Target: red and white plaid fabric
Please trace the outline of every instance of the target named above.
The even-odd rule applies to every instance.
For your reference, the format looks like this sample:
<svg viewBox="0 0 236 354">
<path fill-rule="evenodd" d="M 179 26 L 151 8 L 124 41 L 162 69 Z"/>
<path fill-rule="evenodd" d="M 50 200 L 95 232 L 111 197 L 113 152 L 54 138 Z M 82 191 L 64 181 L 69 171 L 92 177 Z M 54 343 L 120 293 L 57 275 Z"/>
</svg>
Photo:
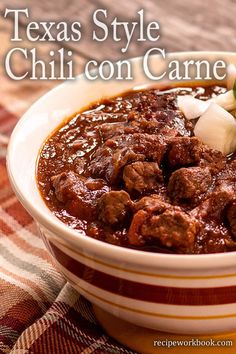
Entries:
<svg viewBox="0 0 236 354">
<path fill-rule="evenodd" d="M 46 250 L 42 241 L 38 235 L 35 223 L 23 208 L 17 200 L 9 184 L 5 163 L 6 150 L 10 134 L 18 118 L 14 113 L 10 113 L 2 104 L 0 108 L 0 353 L 20 354 L 41 353 L 53 354 L 80 353 L 86 354 L 95 353 L 130 354 L 135 353 L 122 346 L 106 335 L 96 321 L 90 304 L 71 287 L 57 270 L 52 259 Z M 13 101 L 14 111 L 24 108 L 24 102 Z"/>
</svg>

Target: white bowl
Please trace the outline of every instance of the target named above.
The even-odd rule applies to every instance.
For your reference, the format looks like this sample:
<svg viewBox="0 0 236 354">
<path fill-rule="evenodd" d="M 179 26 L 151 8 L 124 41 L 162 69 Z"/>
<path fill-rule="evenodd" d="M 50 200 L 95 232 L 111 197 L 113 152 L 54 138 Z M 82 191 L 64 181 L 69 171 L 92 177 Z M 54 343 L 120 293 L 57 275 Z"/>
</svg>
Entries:
<svg viewBox="0 0 236 354">
<path fill-rule="evenodd" d="M 236 330 L 236 252 L 205 255 L 179 255 L 157 254 L 123 248 L 102 242 L 82 235 L 77 231 L 70 229 L 52 214 L 43 201 L 37 187 L 35 172 L 39 150 L 47 136 L 57 127 L 62 120 L 91 103 L 104 97 L 110 97 L 137 86 L 150 84 L 142 70 L 141 64 L 142 58 L 132 59 L 134 80 L 129 82 L 109 81 L 88 81 L 82 74 L 73 82 L 64 83 L 43 96 L 26 112 L 17 125 L 12 134 L 8 150 L 7 165 L 11 184 L 18 198 L 35 220 L 49 251 L 56 260 L 59 268 L 71 284 L 89 300 L 114 315 L 138 325 L 169 332 L 188 333 L 216 333 Z M 236 54 L 215 52 L 172 53 L 167 59 L 208 59 L 213 61 L 219 58 L 236 65 Z M 151 67 L 160 68 L 160 72 L 167 65 L 167 61 L 158 56 L 152 56 Z"/>
</svg>

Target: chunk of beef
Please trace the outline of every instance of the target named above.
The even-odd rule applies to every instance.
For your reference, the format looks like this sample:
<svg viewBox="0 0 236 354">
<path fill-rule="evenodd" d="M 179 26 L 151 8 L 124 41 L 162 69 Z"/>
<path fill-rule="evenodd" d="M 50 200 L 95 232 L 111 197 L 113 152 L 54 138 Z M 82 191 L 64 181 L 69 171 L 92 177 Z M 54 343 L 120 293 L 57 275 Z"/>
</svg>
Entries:
<svg viewBox="0 0 236 354">
<path fill-rule="evenodd" d="M 224 166 L 224 169 L 218 175 L 216 181 L 216 185 L 221 185 L 222 183 L 226 183 L 229 185 L 231 185 L 236 191 L 236 160 L 234 160 Z"/>
<path fill-rule="evenodd" d="M 141 231 L 144 238 L 149 237 L 153 238 L 157 238 L 163 246 L 170 248 L 180 249 L 191 250 L 194 244 L 195 236 L 197 232 L 197 225 L 196 221 L 192 219 L 189 215 L 180 210 L 171 209 L 166 211 L 160 215 L 154 215 L 142 226 Z"/>
<path fill-rule="evenodd" d="M 120 191 L 111 191 L 102 195 L 100 199 L 98 201 L 98 219 L 102 221 L 103 223 L 113 225 L 113 224 L 122 223 L 131 209 L 132 205 L 132 202 L 128 193 L 122 190 Z"/>
<path fill-rule="evenodd" d="M 163 156 L 166 148 L 166 144 L 164 140 L 157 140 L 156 135 L 142 134 L 138 134 L 134 134 L 120 135 L 106 141 L 95 153 L 92 160 L 89 165 L 87 172 L 95 176 L 104 177 L 110 183 L 116 183 L 118 178 L 120 175 L 124 166 L 129 163 L 136 161 L 143 161 L 146 159 L 159 163 Z"/>
<path fill-rule="evenodd" d="M 209 196 L 208 198 L 199 204 L 196 208 L 191 211 L 191 214 L 199 219 L 204 221 L 208 221 L 213 220 L 217 222 L 222 222 L 224 217 L 227 206 L 233 201 L 235 197 L 235 193 L 233 187 L 222 182 L 222 185 L 218 186 Z"/>
<path fill-rule="evenodd" d="M 232 239 L 229 234 L 227 227 L 221 223 L 214 222 L 210 222 L 206 224 L 205 223 L 201 225 L 201 229 L 197 236 L 195 247 L 195 253 L 203 253 L 207 254 L 212 253 L 217 253 L 221 252 L 232 251 L 236 249 L 236 243 Z"/>
<path fill-rule="evenodd" d="M 140 153 L 136 153 L 130 148 L 125 148 L 121 149 L 117 149 L 112 155 L 111 162 L 107 167 L 106 173 L 105 174 L 105 178 L 106 178 L 108 182 L 115 183 L 118 181 L 119 177 L 121 177 L 123 168 L 125 165 L 130 163 L 134 161 L 142 161 L 145 159 L 145 155 Z"/>
<path fill-rule="evenodd" d="M 189 137 L 186 136 L 182 137 L 177 137 L 170 139 L 168 144 L 167 159 L 168 165 L 172 168 L 176 168 L 192 166 L 200 166 L 204 168 L 206 166 L 208 167 L 212 174 L 214 174 L 220 171 L 224 168 L 226 163 L 226 159 L 221 152 L 210 148 L 202 143 L 197 137 Z"/>
<path fill-rule="evenodd" d="M 129 192 L 136 191 L 141 193 L 142 192 L 156 189 L 161 181 L 163 181 L 162 171 L 161 170 L 156 162 L 146 162 L 139 161 L 129 164 L 131 165 L 126 165 L 123 172 L 123 179 L 125 183 L 126 188 Z"/>
<path fill-rule="evenodd" d="M 184 124 L 184 120 L 182 121 L 180 120 L 176 125 L 176 120 L 175 111 L 165 110 L 160 110 L 155 112 L 151 111 L 147 111 L 140 113 L 134 111 L 130 112 L 127 118 L 128 122 L 124 129 L 124 133 L 133 133 L 135 132 L 151 134 L 157 134 L 166 138 L 172 138 L 180 134 L 179 130 L 182 130 L 183 127 L 181 125 L 181 129 L 178 130 L 178 125 Z"/>
<path fill-rule="evenodd" d="M 217 174 L 225 168 L 227 160 L 225 156 L 219 151 L 214 149 L 209 148 L 207 145 L 203 145 L 204 147 L 202 151 L 200 164 L 198 165 L 204 168 L 207 166 L 213 175 Z"/>
<path fill-rule="evenodd" d="M 162 116 L 167 114 L 164 112 L 158 112 L 160 116 L 158 120 L 155 114 L 148 114 L 147 117 L 132 110 L 128 115 L 126 122 L 115 122 L 104 123 L 98 127 L 100 135 L 104 141 L 120 135 L 139 133 L 153 134 L 162 132 L 163 130 L 163 135 L 172 137 L 178 134 L 178 130 L 171 129 L 166 126 L 166 122 L 163 122 Z"/>
<path fill-rule="evenodd" d="M 133 209 L 135 213 L 128 233 L 128 236 L 130 244 L 139 246 L 145 244 L 145 241 L 140 233 L 140 229 L 143 224 L 150 216 L 154 214 L 159 214 L 158 215 L 162 213 L 172 206 L 164 201 L 159 195 L 153 194 L 152 195 L 143 197 L 138 201 L 134 204 Z"/>
<path fill-rule="evenodd" d="M 76 184 L 77 182 L 82 183 L 81 179 L 77 181 L 77 176 L 72 172 L 64 172 L 60 174 L 52 177 L 51 180 L 53 186 L 55 190 L 55 193 L 56 197 L 60 202 L 65 203 L 68 199 L 72 199 L 76 194 L 75 189 L 73 188 Z"/>
<path fill-rule="evenodd" d="M 64 172 L 51 178 L 53 188 L 54 188 L 56 197 L 60 202 L 64 204 L 66 210 L 67 210 L 73 215 L 81 218 L 82 219 L 88 220 L 94 217 L 96 208 L 96 199 L 109 190 L 109 188 L 103 180 L 85 179 L 87 178 L 82 177 L 71 171 L 67 172 Z"/>
<path fill-rule="evenodd" d="M 165 247 L 174 249 L 178 252 L 190 253 L 193 248 L 196 235 L 198 231 L 198 224 L 196 220 L 183 211 L 178 207 L 172 207 L 159 215 L 151 214 L 150 216 L 146 210 L 139 210 L 134 216 L 128 234 L 130 245 L 141 246 L 150 243 L 164 246 Z"/>
<path fill-rule="evenodd" d="M 226 216 L 227 216 L 227 220 L 229 224 L 231 232 L 235 240 L 236 238 L 236 201 L 234 201 L 228 206 Z"/>
<path fill-rule="evenodd" d="M 170 140 L 168 146 L 168 150 L 167 157 L 168 165 L 172 168 L 186 167 L 192 165 L 196 165 L 200 162 L 203 145 L 198 138 L 194 137 L 177 137 Z"/>
<path fill-rule="evenodd" d="M 159 214 L 171 207 L 171 205 L 162 199 L 159 195 L 153 194 L 152 195 L 143 197 L 138 201 L 135 203 L 134 208 L 135 211 L 143 210 L 150 214 L 155 212 L 155 213 Z"/>
<path fill-rule="evenodd" d="M 147 157 L 145 158 L 160 163 L 166 150 L 166 143 L 164 138 L 158 137 L 154 134 L 138 133 L 122 135 L 113 138 L 106 141 L 105 145 L 109 147 L 114 150 L 128 148 L 132 150 L 137 154 L 143 154 Z"/>
<path fill-rule="evenodd" d="M 178 202 L 182 200 L 190 200 L 199 196 L 203 193 L 207 191 L 208 187 L 211 185 L 212 179 L 211 174 L 208 168 L 203 169 L 199 167 L 191 167 L 187 168 L 182 168 L 174 172 L 171 176 L 169 180 L 168 187 L 168 192 L 171 197 L 174 201 Z"/>
<path fill-rule="evenodd" d="M 109 147 L 104 144 L 100 147 L 98 149 L 94 154 L 91 161 L 88 166 L 87 171 L 87 175 L 89 175 L 101 177 L 105 178 L 107 170 L 110 165 L 112 165 L 112 162 L 113 150 Z"/>
</svg>

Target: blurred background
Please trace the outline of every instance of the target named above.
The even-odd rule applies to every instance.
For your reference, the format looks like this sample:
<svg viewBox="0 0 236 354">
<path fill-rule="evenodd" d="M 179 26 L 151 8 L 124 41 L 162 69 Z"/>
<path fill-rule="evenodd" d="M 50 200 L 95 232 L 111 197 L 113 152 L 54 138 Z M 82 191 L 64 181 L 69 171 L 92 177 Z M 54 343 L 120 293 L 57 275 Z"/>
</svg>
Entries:
<svg viewBox="0 0 236 354">
<path fill-rule="evenodd" d="M 46 43 L 39 42 L 31 43 L 25 40 L 19 43 L 21 47 L 36 47 L 41 59 L 48 55 L 49 49 L 56 50 L 63 46 L 68 50 L 73 49 L 73 58 L 76 63 L 76 74 L 83 71 L 85 63 L 90 59 L 102 60 L 107 59 L 115 60 L 144 54 L 148 48 L 155 46 L 165 48 L 167 52 L 197 50 L 207 50 L 234 51 L 236 47 L 236 26 L 235 22 L 236 0 L 135 0 L 131 1 L 123 0 L 116 1 L 102 0 L 23 0 L 1 0 L 0 7 L 1 14 L 0 23 L 0 58 L 1 62 L 0 77 L 1 82 L 0 89 L 1 101 L 20 115 L 31 102 L 51 87 L 59 83 L 56 81 L 32 81 L 26 80 L 15 82 L 7 78 L 4 72 L 4 57 L 9 48 L 18 44 L 9 42 L 12 32 L 13 20 L 12 16 L 2 19 L 6 8 L 23 8 L 28 7 L 30 11 L 30 20 L 22 17 L 20 23 L 22 36 L 24 37 L 24 27 L 28 21 L 65 21 L 70 22 L 78 20 L 82 23 L 83 33 L 82 41 L 76 43 L 69 42 L 61 43 L 54 42 Z M 108 14 L 107 23 L 111 22 L 116 17 L 122 21 L 133 21 L 138 19 L 137 13 L 140 9 L 144 9 L 146 23 L 155 20 L 160 23 L 161 37 L 157 44 L 150 42 L 137 42 L 133 40 L 127 52 L 122 54 L 120 50 L 124 41 L 113 43 L 110 37 L 107 41 L 98 43 L 91 40 L 92 25 L 91 20 L 92 14 L 97 8 L 106 9 Z M 19 73 L 24 71 L 28 63 L 24 60 L 15 64 Z M 30 70 L 30 66 L 26 69 Z"/>
</svg>

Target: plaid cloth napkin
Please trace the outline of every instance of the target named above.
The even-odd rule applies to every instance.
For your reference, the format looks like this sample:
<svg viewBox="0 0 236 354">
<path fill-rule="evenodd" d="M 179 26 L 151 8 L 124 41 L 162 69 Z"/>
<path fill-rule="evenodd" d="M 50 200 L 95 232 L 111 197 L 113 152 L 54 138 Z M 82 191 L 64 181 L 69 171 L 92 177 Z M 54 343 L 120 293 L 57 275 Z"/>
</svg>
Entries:
<svg viewBox="0 0 236 354">
<path fill-rule="evenodd" d="M 55 354 L 66 354 L 81 353 L 86 354 L 95 353 L 130 354 L 135 353 L 122 346 L 106 335 L 102 329 L 97 323 L 90 304 L 71 287 L 57 270 L 52 259 L 46 250 L 42 241 L 38 235 L 35 223 L 19 203 L 10 187 L 7 175 L 5 163 L 6 150 L 10 134 L 17 121 L 16 115 L 8 111 L 0 105 L 0 353 L 21 354 L 40 353 Z"/>
</svg>

